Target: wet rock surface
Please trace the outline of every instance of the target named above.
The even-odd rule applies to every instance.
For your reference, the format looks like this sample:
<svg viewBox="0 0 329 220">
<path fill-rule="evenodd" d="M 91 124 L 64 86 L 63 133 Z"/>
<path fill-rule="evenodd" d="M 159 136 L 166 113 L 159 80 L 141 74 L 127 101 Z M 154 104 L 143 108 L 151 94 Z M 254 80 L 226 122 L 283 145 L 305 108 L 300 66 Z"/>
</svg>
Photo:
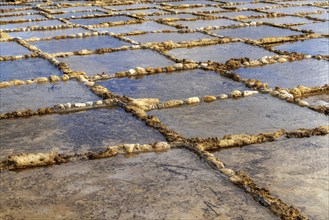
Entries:
<svg viewBox="0 0 329 220">
<path fill-rule="evenodd" d="M 298 139 L 282 140 L 272 143 L 257 144 L 249 147 L 229 149 L 220 151 L 214 154 L 221 158 L 227 166 L 236 168 L 244 171 L 260 183 L 265 187 L 277 194 L 282 198 L 297 206 L 311 219 L 328 219 L 328 186 L 327 182 L 328 174 L 328 135 L 323 137 L 313 137 L 305 139 Z"/>
<path fill-rule="evenodd" d="M 0 2 L 0 219 L 255 219 L 328 219 L 328 146 L 328 41 L 328 2 L 315 0 L 281 1 L 198 0 L 166 1 L 60 1 L 24 1 Z"/>
<path fill-rule="evenodd" d="M 310 86 L 316 86 L 323 85 L 328 83 L 328 76 L 327 72 L 329 64 L 327 61 L 310 59 L 308 60 L 298 61 L 292 62 L 288 62 L 280 64 L 278 63 L 261 67 L 253 68 L 243 68 L 236 71 L 240 76 L 244 78 L 257 79 L 263 82 L 267 82 L 270 86 L 274 88 L 276 86 L 286 88 L 293 88 L 299 85 Z"/>
<path fill-rule="evenodd" d="M 156 116 L 165 124 L 170 128 L 182 134 L 187 137 L 222 137 L 229 134 L 238 134 L 242 133 L 251 134 L 255 134 L 263 132 L 272 132 L 282 128 L 290 130 L 302 127 L 314 127 L 327 124 L 327 117 L 316 113 L 308 109 L 301 109 L 297 106 L 292 105 L 276 99 L 262 95 L 257 95 L 237 100 L 229 99 L 224 102 L 214 102 L 207 104 L 204 103 L 193 107 L 184 107 L 177 109 L 166 109 L 153 111 L 149 113 Z M 279 109 L 286 109 L 284 112 Z M 308 120 L 312 117 L 312 121 Z"/>
<path fill-rule="evenodd" d="M 30 109 L 32 110 L 36 110 L 43 107 L 50 107 L 58 104 L 70 102 L 78 102 L 95 101 L 100 99 L 85 87 L 73 81 L 68 82 L 57 82 L 52 84 L 48 83 L 16 86 L 4 89 L 0 89 L 1 107 L 1 113 L 26 110 Z M 19 94 L 24 94 L 24 96 L 17 95 Z"/>
<path fill-rule="evenodd" d="M 1 148 L 2 152 L 1 157 L 3 159 L 12 154 L 17 154 L 29 152 L 47 152 L 56 151 L 60 153 L 82 153 L 88 151 L 96 151 L 104 149 L 108 146 L 125 143 L 135 143 L 146 144 L 158 141 L 164 141 L 164 139 L 159 133 L 148 127 L 127 113 L 120 109 L 111 108 L 109 109 L 103 109 L 60 115 L 56 115 L 38 116 L 30 118 L 15 120 L 1 120 L 1 139 L 3 144 Z"/>
<path fill-rule="evenodd" d="M 142 78 L 133 79 L 131 78 L 113 79 L 98 83 L 104 86 L 113 92 L 122 95 L 126 95 L 133 98 L 152 97 L 158 98 L 162 100 L 177 99 L 183 99 L 194 96 L 215 95 L 222 93 L 229 93 L 235 89 L 246 90 L 247 88 L 242 84 L 232 80 L 226 79 L 211 71 L 195 70 L 187 70 L 174 73 L 163 73 L 154 75 L 146 76 Z M 129 84 L 129 88 L 125 87 Z"/>
<path fill-rule="evenodd" d="M 211 170 L 196 156 L 185 150 L 173 150 L 165 153 L 137 155 L 131 158 L 119 157 L 94 161 L 72 163 L 64 166 L 58 166 L 29 170 L 18 173 L 1 173 L 1 178 L 7 181 L 1 181 L 2 194 L 6 195 L 6 199 L 1 201 L 1 216 L 28 217 L 37 218 L 45 215 L 60 218 L 81 218 L 88 216 L 95 218 L 105 218 L 120 219 L 135 218 L 150 219 L 169 218 L 207 219 L 226 218 L 266 217 L 268 219 L 277 219 L 263 207 L 259 207 L 255 201 L 241 190 L 236 188 L 219 174 Z M 10 200 L 18 202 L 15 208 L 7 209 Z M 17 192 L 24 192 L 24 196 Z M 19 214 L 16 210 L 20 210 Z"/>
</svg>

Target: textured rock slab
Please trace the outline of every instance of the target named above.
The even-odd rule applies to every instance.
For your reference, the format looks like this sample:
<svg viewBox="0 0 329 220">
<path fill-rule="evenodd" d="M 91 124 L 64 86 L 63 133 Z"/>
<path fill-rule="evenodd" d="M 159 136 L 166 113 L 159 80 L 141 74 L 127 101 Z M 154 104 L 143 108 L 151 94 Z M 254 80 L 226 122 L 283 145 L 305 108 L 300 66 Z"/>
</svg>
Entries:
<svg viewBox="0 0 329 220">
<path fill-rule="evenodd" d="M 21 55 L 30 54 L 33 53 L 26 48 L 22 46 L 15 42 L 0 42 L 0 56 L 14 56 Z"/>
<path fill-rule="evenodd" d="M 204 39 L 208 39 L 212 38 L 211 36 L 200 33 L 149 33 L 151 34 L 137 35 L 133 36 L 129 36 L 129 38 L 135 41 L 142 43 L 153 42 L 157 42 L 172 41 L 177 43 L 183 41 L 188 41 Z"/>
<path fill-rule="evenodd" d="M 278 63 L 271 65 L 267 65 L 262 67 L 250 68 L 242 68 L 237 70 L 237 72 L 241 77 L 261 80 L 263 82 L 269 83 L 269 86 L 274 88 L 276 86 L 287 88 L 293 88 L 299 85 L 310 86 L 312 87 L 327 84 L 329 79 L 328 72 L 329 63 L 327 61 L 323 60 L 307 59 L 309 60 L 305 60 L 293 62 Z"/>
<path fill-rule="evenodd" d="M 228 134 L 239 134 L 243 133 L 250 134 L 256 134 L 266 132 L 271 132 L 283 129 L 311 128 L 327 124 L 327 117 L 311 110 L 294 105 L 266 95 L 259 95 L 242 98 L 237 100 L 229 99 L 222 101 L 215 102 L 207 104 L 203 103 L 196 106 L 152 111 L 149 113 L 156 116 L 171 129 L 186 137 L 222 137 Z"/>
<path fill-rule="evenodd" d="M 312 39 L 303 41 L 299 41 L 290 43 L 286 43 L 275 47 L 273 48 L 275 49 L 283 51 L 296 52 L 313 55 L 329 55 L 329 39 L 325 38 L 320 38 L 318 39 Z"/>
<path fill-rule="evenodd" d="M 73 39 L 66 39 L 46 41 L 32 42 L 30 43 L 32 44 L 40 49 L 44 52 L 49 53 L 67 52 L 74 51 L 78 51 L 84 49 L 93 50 L 106 47 L 107 48 L 116 48 L 124 46 L 128 46 L 132 44 L 130 44 L 125 42 L 109 36 L 98 36 L 96 37 L 81 38 Z"/>
<path fill-rule="evenodd" d="M 68 28 L 64 29 L 53 30 L 41 31 L 37 31 L 19 32 L 12 32 L 8 34 L 12 37 L 20 37 L 24 39 L 37 38 L 42 38 L 60 36 L 67 36 L 72 34 L 85 33 L 89 33 L 91 32 L 81 28 Z"/>
<path fill-rule="evenodd" d="M 44 84 L 35 84 L 9 87 L 9 88 L 0 89 L 1 105 L 1 113 L 14 111 L 19 110 L 25 110 L 29 109 L 36 110 L 43 107 L 50 107 L 57 104 L 63 104 L 69 102 L 80 102 L 95 101 L 99 99 L 98 97 L 91 92 L 88 88 L 83 85 L 79 85 L 77 82 L 73 81 L 67 82 L 59 82 L 55 84 L 46 83 Z"/>
<path fill-rule="evenodd" d="M 221 158 L 226 165 L 244 171 L 254 179 L 260 185 L 267 188 L 273 193 L 277 195 L 284 201 L 298 208 L 307 216 L 311 219 L 328 219 L 329 215 L 329 192 L 328 183 L 329 179 L 328 170 L 329 159 L 328 154 L 328 135 L 321 137 L 315 137 L 300 139 L 294 139 L 284 140 L 268 143 L 258 144 L 241 148 L 235 148 L 222 150 L 214 154 Z"/>
<path fill-rule="evenodd" d="M 236 43 L 232 43 L 216 45 L 200 47 L 185 48 L 181 48 L 175 49 L 168 51 L 168 53 L 180 59 L 190 59 L 197 62 L 207 62 L 208 60 L 217 62 L 224 63 L 228 60 L 234 58 L 242 58 L 247 57 L 251 59 L 258 59 L 264 56 L 271 56 L 275 54 L 264 49 L 255 46 L 251 46 L 243 43 L 238 42 Z"/>
<path fill-rule="evenodd" d="M 170 26 L 161 24 L 151 21 L 147 21 L 140 24 L 133 24 L 116 26 L 105 28 L 95 28 L 95 30 L 102 32 L 102 31 L 106 31 L 111 32 L 116 34 L 127 33 L 138 31 L 148 32 L 152 31 L 171 30 L 175 30 L 177 29 Z"/>
<path fill-rule="evenodd" d="M 151 143 L 159 141 L 164 141 L 164 138 L 157 132 L 121 109 L 105 109 L 91 110 L 84 112 L 79 112 L 62 115 L 56 115 L 36 116 L 29 118 L 9 119 L 0 121 L 1 126 L 0 131 L 2 145 L 1 148 L 1 160 L 11 154 L 58 151 L 60 153 L 73 153 L 75 152 L 82 153 L 88 150 L 91 151 L 104 150 L 106 146 L 127 143 L 138 143 L 142 144 Z"/>
<path fill-rule="evenodd" d="M 179 72 L 150 75 L 144 77 L 140 79 L 124 78 L 97 82 L 101 85 L 105 86 L 111 91 L 118 94 L 136 98 L 151 97 L 158 98 L 162 100 L 179 99 L 183 99 L 194 96 L 201 97 L 207 95 L 217 95 L 221 93 L 229 93 L 236 89 L 245 90 L 247 89 L 243 84 L 227 79 L 212 71 L 202 71 L 204 70 L 195 70 L 179 71 Z"/>
<path fill-rule="evenodd" d="M 132 158 L 117 157 L 108 159 L 71 163 L 45 168 L 27 170 L 17 173 L 11 172 L 1 173 L 1 186 L 3 198 L 1 202 L 1 217 L 26 218 L 26 217 L 35 218 L 43 217 L 73 219 L 82 218 L 86 216 L 98 219 L 102 218 L 113 219 L 207 219 L 237 219 L 241 218 L 276 219 L 268 210 L 260 205 L 238 188 L 234 186 L 216 172 L 210 169 L 195 155 L 182 149 L 159 154 L 142 154 Z"/>
<path fill-rule="evenodd" d="M 62 73 L 50 63 L 48 61 L 41 58 L 30 58 L 28 59 L 16 60 L 12 61 L 8 61 L 0 62 L 1 75 L 0 80 L 1 81 L 7 81 L 15 79 L 23 80 L 27 80 L 32 79 L 39 77 L 48 77 L 51 75 L 61 75 Z"/>
<path fill-rule="evenodd" d="M 238 28 L 230 28 L 215 30 L 210 31 L 221 36 L 222 36 L 234 38 L 247 38 L 255 40 L 258 40 L 263 38 L 274 37 L 282 37 L 294 35 L 300 35 L 303 33 L 299 32 L 293 31 L 286 29 L 269 26 L 263 25 L 259 26 L 255 26 Z"/>
<path fill-rule="evenodd" d="M 170 60 L 156 52 L 149 50 L 132 50 L 130 51 L 122 51 L 104 54 L 99 55 L 77 56 L 73 56 L 65 58 L 58 58 L 58 60 L 67 63 L 71 69 L 78 71 L 83 71 L 90 75 L 100 74 L 103 72 L 109 73 L 113 73 L 121 71 L 125 71 L 139 66 L 144 68 L 149 67 L 163 67 L 173 65 L 173 61 Z M 120 57 L 120 59 L 117 58 Z M 97 68 L 94 67 L 97 66 Z"/>
</svg>

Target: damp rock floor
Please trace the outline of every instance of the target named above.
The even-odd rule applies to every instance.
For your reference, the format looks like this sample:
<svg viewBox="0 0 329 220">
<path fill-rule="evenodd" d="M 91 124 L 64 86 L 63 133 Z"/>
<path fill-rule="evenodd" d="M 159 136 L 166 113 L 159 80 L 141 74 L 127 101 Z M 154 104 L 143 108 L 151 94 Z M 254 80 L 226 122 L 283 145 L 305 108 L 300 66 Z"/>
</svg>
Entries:
<svg viewBox="0 0 329 220">
<path fill-rule="evenodd" d="M 262 219 L 301 219 L 278 215 L 264 198 L 254 196 L 247 188 L 235 183 L 227 172 L 213 166 L 205 156 L 211 154 L 227 168 L 235 172 L 242 171 L 252 179 L 256 185 L 267 190 L 286 204 L 299 210 L 304 219 L 329 220 L 329 135 L 314 133 L 297 136 L 284 135 L 278 138 L 262 140 L 247 144 L 233 144 L 228 147 L 200 150 L 199 141 L 206 146 L 237 135 L 255 135 L 281 131 L 306 131 L 320 127 L 328 127 L 329 101 L 329 2 L 321 0 L 225 1 L 206 0 L 158 1 L 92 1 L 29 0 L 17 2 L 0 2 L 0 219 Z M 117 153 L 105 154 L 110 149 L 118 149 Z M 57 155 L 55 159 L 46 156 Z"/>
</svg>

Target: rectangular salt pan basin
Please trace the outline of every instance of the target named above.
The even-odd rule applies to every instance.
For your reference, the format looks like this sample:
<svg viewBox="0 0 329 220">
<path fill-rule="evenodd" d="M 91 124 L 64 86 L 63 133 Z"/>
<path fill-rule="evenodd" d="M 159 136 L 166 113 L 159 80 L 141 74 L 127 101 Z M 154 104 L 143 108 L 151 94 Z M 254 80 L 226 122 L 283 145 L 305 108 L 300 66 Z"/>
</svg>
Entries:
<svg viewBox="0 0 329 220">
<path fill-rule="evenodd" d="M 223 101 L 217 101 L 210 103 L 203 103 L 196 106 L 190 106 L 175 108 L 150 111 L 149 115 L 154 115 L 158 117 L 162 123 L 166 125 L 171 129 L 179 133 L 185 137 L 217 137 L 221 138 L 225 135 L 234 134 L 257 134 L 267 132 L 273 132 L 281 129 L 285 129 L 289 130 L 301 128 L 311 128 L 319 126 L 326 125 L 328 121 L 326 116 L 315 112 L 309 109 L 290 104 L 276 98 L 266 95 L 259 95 L 247 97 L 236 100 L 232 99 L 228 99 Z"/>
<path fill-rule="evenodd" d="M 47 18 L 41 15 L 35 14 L 33 15 L 18 16 L 2 17 L 1 16 L 0 21 L 8 21 L 17 20 L 38 19 L 43 19 Z"/>
<path fill-rule="evenodd" d="M 329 65 L 328 61 L 322 60 L 309 59 L 305 60 L 292 62 L 278 63 L 261 67 L 249 68 L 242 68 L 237 70 L 237 72 L 240 76 L 244 78 L 257 79 L 263 82 L 267 82 L 271 88 L 277 87 L 275 86 L 286 88 L 293 88 L 302 85 L 311 87 L 323 85 L 328 84 L 328 71 Z"/>
<path fill-rule="evenodd" d="M 0 56 L 14 56 L 21 55 L 30 54 L 33 53 L 26 48 L 15 42 L 0 42 Z"/>
<path fill-rule="evenodd" d="M 1 29 L 5 30 L 6 29 L 10 29 L 25 28 L 37 26 L 39 27 L 52 26 L 65 25 L 65 23 L 63 23 L 57 20 L 47 20 L 45 21 L 33 22 L 15 23 L 11 24 L 1 25 Z"/>
<path fill-rule="evenodd" d="M 149 32 L 153 31 L 170 30 L 176 30 L 176 28 L 170 27 L 172 26 L 164 25 L 154 22 L 150 21 L 146 21 L 141 24 L 133 24 L 116 26 L 105 28 L 96 28 L 94 29 L 101 32 L 104 31 L 112 32 L 117 34 L 124 33 L 128 33 L 138 31 Z"/>
<path fill-rule="evenodd" d="M 67 63 L 71 69 L 78 71 L 83 71 L 90 75 L 100 74 L 104 72 L 107 73 L 113 73 L 122 71 L 126 71 L 132 68 L 141 67 L 163 67 L 175 64 L 174 62 L 168 59 L 156 52 L 149 50 L 132 50 L 130 51 L 122 51 L 98 55 L 78 56 L 72 56 L 65 58 L 58 58 L 59 61 Z"/>
<path fill-rule="evenodd" d="M 224 63 L 228 60 L 234 58 L 242 58 L 247 57 L 253 60 L 258 59 L 264 56 L 271 56 L 275 54 L 264 49 L 255 46 L 251 46 L 243 43 L 237 42 L 238 43 L 233 43 L 214 45 L 210 46 L 198 47 L 186 48 L 182 48 L 174 49 L 167 52 L 179 59 L 189 59 L 198 62 L 207 62 L 208 60 L 217 62 Z"/>
<path fill-rule="evenodd" d="M 296 52 L 313 55 L 329 55 L 329 39 L 327 38 L 320 38 L 318 39 L 313 39 L 288 43 L 282 44 L 278 46 L 274 47 L 274 49 L 283 51 Z"/>
<path fill-rule="evenodd" d="M 158 13 L 167 13 L 169 12 L 159 9 L 145 9 L 143 10 L 132 10 L 120 11 L 120 13 L 129 14 L 145 14 L 147 15 L 156 13 L 160 14 Z"/>
<path fill-rule="evenodd" d="M 225 11 L 225 10 L 219 7 L 196 7 L 194 8 L 190 8 L 174 9 L 170 9 L 170 10 L 178 12 L 191 13 L 196 12 L 200 12 L 217 11 Z"/>
<path fill-rule="evenodd" d="M 19 32 L 12 32 L 8 34 L 12 37 L 20 37 L 24 39 L 37 38 L 43 38 L 59 36 L 65 36 L 73 34 L 84 33 L 90 33 L 90 31 L 80 28 L 68 28 L 64 29 L 53 30 L 43 31 L 37 31 Z"/>
<path fill-rule="evenodd" d="M 189 29 L 193 29 L 202 28 L 210 26 L 212 27 L 217 26 L 230 26 L 234 24 L 239 24 L 239 22 L 231 21 L 232 20 L 220 19 L 217 19 L 213 20 L 206 20 L 188 21 L 178 21 L 173 24 L 179 24 L 188 27 Z"/>
<path fill-rule="evenodd" d="M 307 102 L 311 105 L 318 106 L 327 106 L 325 107 L 329 108 L 329 94 L 321 94 L 323 95 L 318 95 L 309 97 L 304 99 L 303 100 Z"/>
<path fill-rule="evenodd" d="M 80 38 L 70 39 L 71 38 L 66 39 L 46 41 L 33 42 L 29 42 L 33 45 L 37 47 L 43 51 L 43 52 L 52 53 L 65 52 L 74 51 L 78 51 L 83 49 L 94 50 L 105 47 L 108 48 L 116 48 L 124 46 L 128 46 L 132 44 L 130 44 L 125 42 L 109 36 L 97 36 L 95 37 Z"/>
<path fill-rule="evenodd" d="M 250 9 L 263 8 L 276 6 L 275 4 L 271 4 L 255 3 L 257 4 L 253 3 L 248 3 L 244 4 L 231 6 L 239 9 L 246 8 Z"/>
<path fill-rule="evenodd" d="M 46 60 L 39 58 L 31 58 L 27 59 L 17 60 L 12 61 L 8 61 L 0 62 L 1 75 L 0 76 L 0 81 L 7 81 L 15 79 L 26 80 L 33 79 L 39 77 L 48 77 L 51 75 L 61 75 L 62 73 L 49 62 Z"/>
<path fill-rule="evenodd" d="M 121 5 L 117 6 L 113 5 L 114 6 L 106 6 L 107 9 L 114 10 L 122 10 L 131 9 L 146 8 L 151 8 L 157 6 L 154 4 L 133 4 L 129 5 Z"/>
<path fill-rule="evenodd" d="M 200 33 L 197 32 L 193 33 L 153 33 L 140 35 L 136 35 L 128 36 L 128 38 L 141 43 L 156 42 L 172 41 L 175 42 L 188 41 L 204 39 L 208 38 L 212 38 L 214 37 Z"/>
<path fill-rule="evenodd" d="M 1 103 L 1 113 L 10 112 L 20 110 L 36 110 L 43 107 L 50 107 L 54 105 L 63 103 L 72 102 L 78 102 L 95 101 L 99 99 L 98 97 L 91 92 L 88 88 L 83 85 L 79 85 L 77 82 L 71 81 L 66 83 L 61 82 L 54 84 L 49 83 L 41 84 L 35 84 L 19 86 L 15 86 L 3 89 L 0 89 Z"/>
<path fill-rule="evenodd" d="M 234 38 L 247 38 L 255 40 L 258 40 L 263 38 L 274 37 L 282 37 L 295 35 L 299 35 L 303 34 L 300 32 L 292 31 L 287 29 L 274 27 L 270 26 L 262 25 L 261 26 L 257 26 L 234 28 L 229 28 L 216 30 L 212 30 L 211 32 L 222 36 Z"/>
<path fill-rule="evenodd" d="M 109 17 L 93 18 L 73 19 L 72 19 L 69 21 L 75 24 L 88 25 L 93 25 L 102 23 L 106 22 L 118 22 L 122 21 L 133 20 L 133 19 L 127 16 L 113 16 Z"/>
<path fill-rule="evenodd" d="M 201 97 L 207 95 L 217 95 L 221 93 L 231 93 L 234 89 L 247 90 L 244 84 L 233 81 L 234 80 L 227 79 L 216 73 L 211 71 L 198 70 L 190 70 L 171 73 L 164 73 L 146 76 L 140 79 L 123 78 L 119 79 L 113 79 L 106 81 L 99 81 L 98 84 L 104 86 L 114 93 L 135 98 L 143 98 L 147 97 L 152 98 L 158 98 L 163 101 L 173 99 L 183 99 L 194 96 Z"/>
<path fill-rule="evenodd" d="M 324 9 L 323 8 L 308 6 L 292 6 L 294 7 L 278 8 L 274 8 L 266 10 L 268 12 L 272 12 L 288 14 L 293 14 L 307 12 L 324 11 Z"/>
<path fill-rule="evenodd" d="M 11 154 L 46 152 L 57 151 L 60 153 L 81 153 L 87 151 L 94 151 L 105 150 L 106 147 L 124 143 L 135 143 L 146 144 L 158 141 L 165 141 L 163 137 L 155 130 L 147 126 L 141 121 L 135 118 L 121 109 L 107 108 L 87 111 L 60 115 L 56 114 L 41 116 L 35 116 L 28 118 L 11 119 L 7 120 L 0 120 L 0 131 L 3 147 L 2 146 L 1 160 Z M 71 96 L 74 101 L 74 96 L 71 91 Z"/>
<path fill-rule="evenodd" d="M 196 18 L 196 16 L 191 14 L 167 14 L 163 15 L 159 15 L 145 16 L 145 19 L 154 20 L 161 19 L 176 18 L 181 19 L 192 18 Z"/>
<path fill-rule="evenodd" d="M 329 22 L 319 22 L 320 23 L 303 24 L 305 25 L 296 26 L 295 28 L 302 30 L 311 30 L 316 33 L 319 34 L 323 34 L 328 35 L 329 33 Z"/>
<path fill-rule="evenodd" d="M 329 193 L 328 180 L 329 182 L 328 167 L 329 161 L 328 154 L 328 135 L 322 137 L 316 137 L 284 140 L 267 143 L 253 145 L 240 148 L 225 149 L 215 154 L 228 166 L 244 171 L 248 174 L 262 187 L 266 187 L 272 193 L 277 195 L 284 201 L 289 204 L 293 204 L 297 208 L 302 210 L 303 215 L 311 219 L 329 219 Z"/>
<path fill-rule="evenodd" d="M 216 16 L 225 16 L 230 18 L 234 18 L 240 16 L 244 16 L 248 17 L 253 16 L 261 16 L 266 14 L 264 13 L 257 12 L 251 11 L 240 11 L 238 12 L 224 12 L 211 14 L 211 15 Z"/>
<path fill-rule="evenodd" d="M 247 21 L 254 22 L 265 22 L 273 24 L 293 24 L 306 23 L 310 23 L 314 21 L 305 18 L 289 16 L 285 16 L 281 17 L 269 18 L 265 18 L 251 19 Z"/>
<path fill-rule="evenodd" d="M 105 14 L 103 12 L 93 11 L 89 12 L 89 11 L 87 12 L 68 12 L 61 14 L 53 14 L 52 16 L 56 17 L 57 18 L 63 18 L 80 17 L 90 15 L 101 15 Z"/>
<path fill-rule="evenodd" d="M 61 212 L 55 211 L 46 214 L 51 218 L 61 218 L 68 215 L 73 219 L 82 219 L 86 216 L 92 216 L 96 219 L 101 219 L 105 216 L 109 219 L 117 219 L 119 215 L 123 219 L 143 219 L 212 219 L 216 217 L 220 219 L 276 219 L 267 208 L 263 207 L 240 189 L 227 181 L 224 177 L 208 167 L 199 157 L 184 149 L 174 149 L 167 152 L 158 154 L 150 153 L 128 158 L 121 155 L 108 159 L 74 162 L 63 165 L 37 169 L 29 169 L 22 172 L 2 172 L 0 186 L 4 190 L 1 202 L 1 213 L 14 218 L 26 216 L 37 219 L 44 216 L 43 210 L 62 210 Z M 12 198 L 20 198 L 20 208 L 11 202 Z M 207 204 L 212 204 L 215 212 L 202 210 L 208 210 Z M 119 211 L 123 204 L 128 211 Z"/>
</svg>

